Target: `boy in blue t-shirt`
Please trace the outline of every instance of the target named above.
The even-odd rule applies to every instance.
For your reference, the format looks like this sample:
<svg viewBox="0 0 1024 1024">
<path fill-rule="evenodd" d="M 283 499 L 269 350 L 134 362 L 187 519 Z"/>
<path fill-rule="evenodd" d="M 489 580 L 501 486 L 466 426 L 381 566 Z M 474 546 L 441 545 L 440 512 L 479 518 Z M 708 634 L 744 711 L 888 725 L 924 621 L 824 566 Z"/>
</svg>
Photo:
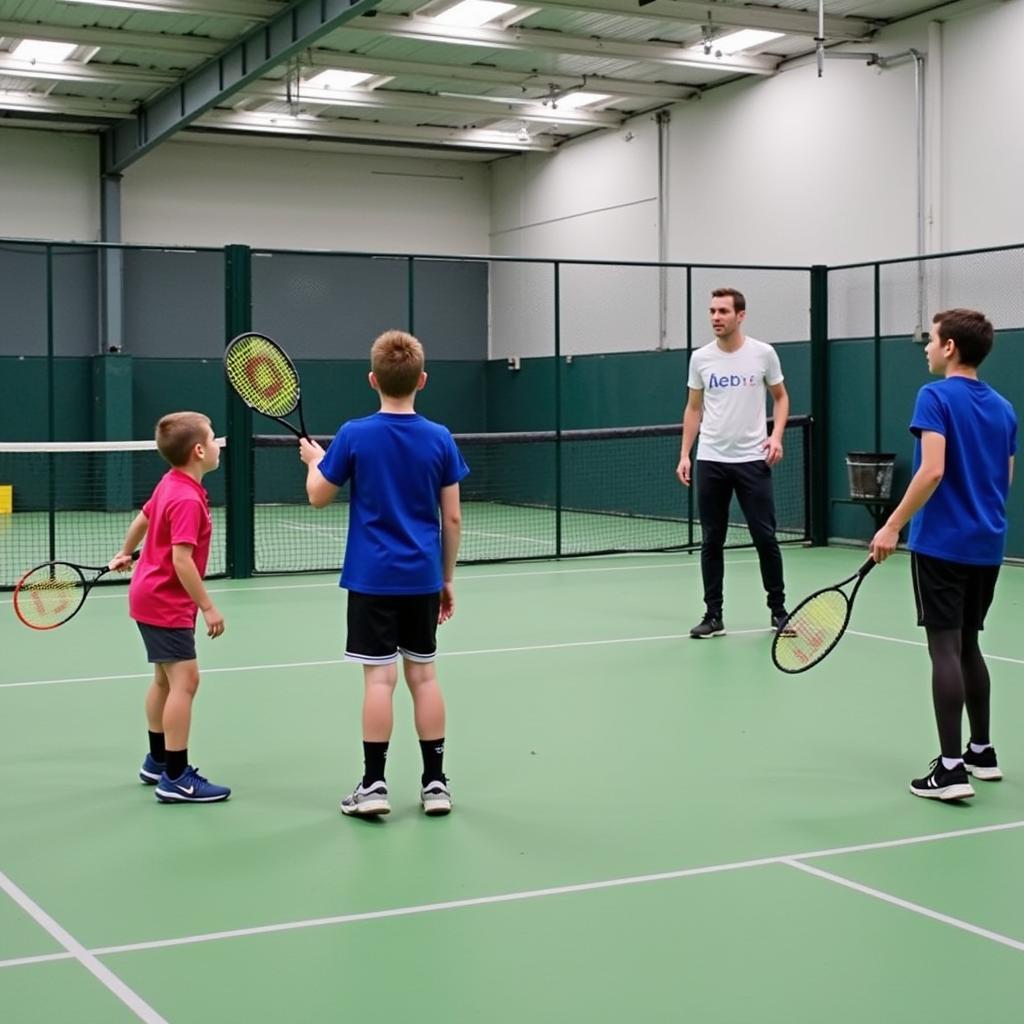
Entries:
<svg viewBox="0 0 1024 1024">
<path fill-rule="evenodd" d="M 925 352 L 930 372 L 944 378 L 920 388 L 909 430 L 915 435 L 914 475 L 903 498 L 869 545 L 876 562 L 884 561 L 896 548 L 900 529 L 911 520 L 912 574 L 919 624 L 925 628 L 932 667 L 933 701 L 941 748 L 927 775 L 910 781 L 910 791 L 918 796 L 949 801 L 975 796 L 967 773 L 980 780 L 995 781 L 1003 778 L 989 734 L 990 677 L 977 640 L 991 602 L 1004 551 L 1007 528 L 1006 505 L 1016 450 L 1017 420 L 1011 404 L 977 376 L 977 369 L 993 347 L 993 326 L 982 313 L 966 309 L 952 309 L 935 315 Z M 965 702 L 971 731 L 970 741 L 961 754 L 961 723 Z"/>
<path fill-rule="evenodd" d="M 411 693 L 423 761 L 421 804 L 428 815 L 448 814 L 453 803 L 443 770 L 445 706 L 434 668 L 437 626 L 453 616 L 455 605 L 453 582 L 461 528 L 459 483 L 469 471 L 448 429 L 415 413 L 414 397 L 426 384 L 423 349 L 416 337 L 393 329 L 379 336 L 372 345 L 369 383 L 380 396 L 380 412 L 343 424 L 326 452 L 315 442 L 300 440 L 300 455 L 307 468 L 306 490 L 310 503 L 318 509 L 331 503 L 341 485 L 350 482 L 349 530 L 340 585 L 348 590 L 346 659 L 364 665 L 363 733 L 364 776 L 353 792 L 339 804 L 343 814 L 372 817 L 390 812 L 384 765 L 393 727 L 393 701 L 399 655 L 403 657 L 404 676 Z"/>
</svg>

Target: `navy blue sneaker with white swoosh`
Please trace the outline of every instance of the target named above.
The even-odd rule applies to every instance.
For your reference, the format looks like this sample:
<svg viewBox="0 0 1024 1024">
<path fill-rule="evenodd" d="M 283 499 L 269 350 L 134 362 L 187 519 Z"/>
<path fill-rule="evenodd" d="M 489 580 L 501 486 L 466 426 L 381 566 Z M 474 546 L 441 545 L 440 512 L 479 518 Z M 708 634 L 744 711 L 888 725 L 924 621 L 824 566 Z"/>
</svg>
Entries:
<svg viewBox="0 0 1024 1024">
<path fill-rule="evenodd" d="M 141 781 L 147 785 L 156 785 L 160 780 L 165 768 L 165 763 L 157 761 L 154 759 L 151 753 L 147 753 L 139 772 L 139 777 Z"/>
<path fill-rule="evenodd" d="M 196 802 L 205 803 L 226 801 L 231 793 L 230 788 L 211 783 L 192 766 L 187 766 L 185 771 L 178 779 L 172 780 L 168 778 L 166 772 L 162 773 L 155 791 L 156 799 L 163 803 L 185 803 Z"/>
</svg>

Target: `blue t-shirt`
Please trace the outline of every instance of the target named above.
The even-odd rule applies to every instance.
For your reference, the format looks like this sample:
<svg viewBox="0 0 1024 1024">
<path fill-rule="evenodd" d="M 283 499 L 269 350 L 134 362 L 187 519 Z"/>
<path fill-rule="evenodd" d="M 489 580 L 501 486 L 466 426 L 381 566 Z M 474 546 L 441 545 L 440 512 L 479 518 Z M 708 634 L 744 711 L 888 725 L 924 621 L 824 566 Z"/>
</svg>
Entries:
<svg viewBox="0 0 1024 1024">
<path fill-rule="evenodd" d="M 326 480 L 339 487 L 351 481 L 348 535 L 340 586 L 367 594 L 400 595 L 433 593 L 442 590 L 443 578 L 439 506 L 441 489 L 461 481 L 470 472 L 448 429 L 417 414 L 380 413 L 344 423 L 318 466 Z"/>
<path fill-rule="evenodd" d="M 1009 459 L 1016 453 L 1017 421 L 1012 405 L 985 382 L 960 376 L 954 376 L 922 386 L 918 394 L 910 428 L 916 437 L 913 466 L 915 474 L 921 463 L 921 433 L 928 430 L 942 435 L 946 440 L 944 477 L 926 504 L 912 518 L 908 546 L 912 551 L 954 562 L 978 565 L 999 565 L 1003 558 L 1007 528 L 1006 503 L 1009 487 Z"/>
</svg>

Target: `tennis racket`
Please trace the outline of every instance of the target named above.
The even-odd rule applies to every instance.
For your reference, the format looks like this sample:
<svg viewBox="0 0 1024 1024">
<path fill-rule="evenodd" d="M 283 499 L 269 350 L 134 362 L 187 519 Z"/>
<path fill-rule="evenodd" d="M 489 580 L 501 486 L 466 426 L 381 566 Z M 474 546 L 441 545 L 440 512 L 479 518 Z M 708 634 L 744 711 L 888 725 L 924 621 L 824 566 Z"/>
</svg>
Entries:
<svg viewBox="0 0 1024 1024">
<path fill-rule="evenodd" d="M 303 417 L 299 376 L 290 358 L 278 344 L 265 335 L 249 332 L 232 339 L 225 351 L 224 358 L 226 376 L 232 388 L 246 406 L 284 426 L 299 438 L 310 439 Z M 300 426 L 296 427 L 287 419 L 297 408 Z"/>
<path fill-rule="evenodd" d="M 863 580 L 876 564 L 870 557 L 854 574 L 834 585 L 820 590 L 803 600 L 789 616 L 773 640 L 771 655 L 775 666 L 783 672 L 793 674 L 805 671 L 821 661 L 835 648 L 849 624 L 854 600 Z M 851 583 L 855 584 L 848 595 L 842 588 Z"/>
<path fill-rule="evenodd" d="M 24 625 L 37 630 L 49 630 L 64 624 L 77 614 L 93 586 L 111 570 L 107 567 L 90 567 L 62 561 L 53 561 L 39 565 L 25 573 L 16 585 L 13 600 L 14 612 Z M 137 550 L 132 556 L 133 563 L 140 556 Z"/>
</svg>

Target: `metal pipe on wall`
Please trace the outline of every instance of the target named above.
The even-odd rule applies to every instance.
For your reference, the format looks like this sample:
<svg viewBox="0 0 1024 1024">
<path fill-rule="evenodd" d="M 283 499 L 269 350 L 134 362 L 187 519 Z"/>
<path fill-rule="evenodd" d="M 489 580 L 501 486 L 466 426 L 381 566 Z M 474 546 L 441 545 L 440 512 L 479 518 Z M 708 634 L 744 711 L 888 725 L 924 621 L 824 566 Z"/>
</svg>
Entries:
<svg viewBox="0 0 1024 1024">
<path fill-rule="evenodd" d="M 662 110 L 655 115 L 658 141 L 657 161 L 658 237 L 658 263 L 663 264 L 668 263 L 668 225 L 669 133 L 671 117 L 669 110 Z M 659 328 L 657 349 L 665 349 L 668 344 L 668 277 L 666 268 L 662 265 L 659 269 L 658 295 L 659 299 Z"/>
</svg>

